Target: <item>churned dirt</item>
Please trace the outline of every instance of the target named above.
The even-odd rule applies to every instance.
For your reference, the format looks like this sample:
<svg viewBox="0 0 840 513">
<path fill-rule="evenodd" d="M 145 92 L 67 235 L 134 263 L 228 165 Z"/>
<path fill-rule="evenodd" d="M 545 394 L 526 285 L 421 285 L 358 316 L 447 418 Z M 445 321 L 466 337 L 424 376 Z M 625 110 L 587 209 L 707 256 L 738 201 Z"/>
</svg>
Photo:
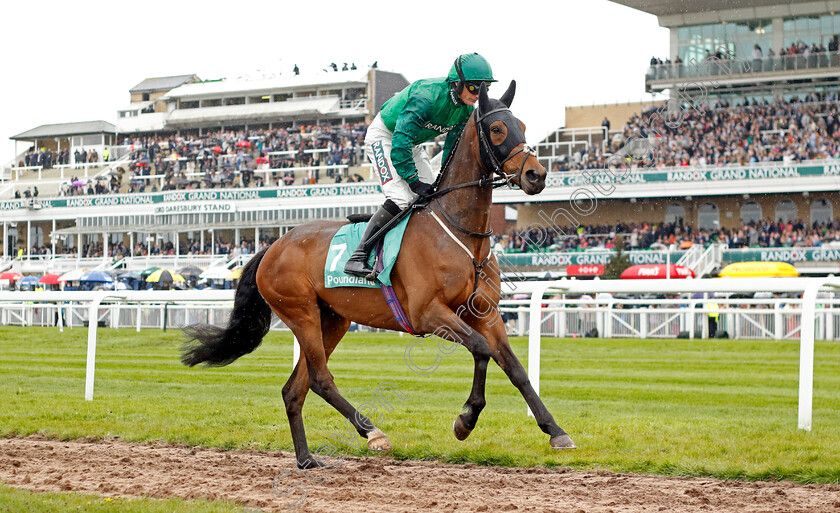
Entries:
<svg viewBox="0 0 840 513">
<path fill-rule="evenodd" d="M 0 439 L 0 482 L 35 491 L 71 491 L 107 496 L 168 498 L 173 497 L 233 500 L 242 505 L 242 511 L 284 511 L 287 505 L 300 512 L 494 512 L 503 511 L 583 513 L 600 512 L 628 513 L 647 512 L 819 513 L 840 512 L 840 485 L 802 485 L 793 483 L 724 481 L 702 478 L 671 478 L 596 471 L 551 470 L 544 468 L 501 468 L 413 461 L 401 462 L 379 457 L 333 460 L 336 468 L 326 471 L 295 471 L 293 454 L 282 452 L 229 451 L 158 444 L 127 443 L 117 440 L 63 442 L 36 437 Z"/>
</svg>

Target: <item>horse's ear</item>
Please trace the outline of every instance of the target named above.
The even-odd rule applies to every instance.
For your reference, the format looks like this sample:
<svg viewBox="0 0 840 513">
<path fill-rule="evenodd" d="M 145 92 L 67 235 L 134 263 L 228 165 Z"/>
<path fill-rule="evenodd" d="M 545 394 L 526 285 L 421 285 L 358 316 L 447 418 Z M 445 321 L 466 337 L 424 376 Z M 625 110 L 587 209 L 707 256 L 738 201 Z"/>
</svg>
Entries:
<svg viewBox="0 0 840 513">
<path fill-rule="evenodd" d="M 486 85 L 483 81 L 480 86 L 479 95 L 479 113 L 490 112 L 492 109 L 487 91 Z"/>
<path fill-rule="evenodd" d="M 500 99 L 501 102 L 509 108 L 510 108 L 512 102 L 514 97 L 516 88 L 516 84 L 515 80 L 511 80 L 510 84 L 507 90 L 504 94 Z"/>
</svg>

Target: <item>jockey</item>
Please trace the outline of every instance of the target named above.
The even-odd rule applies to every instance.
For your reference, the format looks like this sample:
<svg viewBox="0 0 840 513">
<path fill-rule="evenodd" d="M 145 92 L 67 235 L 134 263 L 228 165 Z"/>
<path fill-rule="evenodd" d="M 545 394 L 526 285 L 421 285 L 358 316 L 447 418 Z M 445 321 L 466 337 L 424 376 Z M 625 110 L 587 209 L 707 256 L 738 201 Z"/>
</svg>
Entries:
<svg viewBox="0 0 840 513">
<path fill-rule="evenodd" d="M 386 200 L 370 220 L 359 245 L 349 259 L 344 270 L 348 274 L 365 277 L 374 272 L 367 263 L 368 254 L 381 235 L 379 230 L 418 196 L 427 197 L 433 194 L 435 177 L 428 153 L 419 145 L 447 133 L 442 156 L 444 162 L 467 122 L 477 100 L 481 83 L 495 82 L 490 65 L 482 55 L 473 53 L 460 55 L 452 66 L 447 77 L 419 80 L 411 84 L 386 102 L 369 127 L 365 139 L 365 153 L 377 174 Z"/>
</svg>

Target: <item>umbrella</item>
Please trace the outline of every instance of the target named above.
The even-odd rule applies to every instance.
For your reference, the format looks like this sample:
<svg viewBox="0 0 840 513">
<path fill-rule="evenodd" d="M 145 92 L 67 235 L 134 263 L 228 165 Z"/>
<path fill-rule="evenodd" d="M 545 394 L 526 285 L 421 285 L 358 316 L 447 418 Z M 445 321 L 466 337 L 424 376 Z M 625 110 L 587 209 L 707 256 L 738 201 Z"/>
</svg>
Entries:
<svg viewBox="0 0 840 513">
<path fill-rule="evenodd" d="M 264 157 L 260 157 L 256 159 L 256 163 L 257 165 L 264 164 L 270 162 Z"/>
<path fill-rule="evenodd" d="M 144 270 L 140 273 L 141 277 L 144 278 L 151 274 L 160 269 L 161 268 L 155 267 L 151 267 Z"/>
<path fill-rule="evenodd" d="M 194 266 L 188 266 L 182 268 L 177 271 L 177 273 L 185 277 L 196 277 L 200 276 L 203 272 L 201 268 Z"/>
<path fill-rule="evenodd" d="M 690 241 L 684 241 L 680 243 L 679 247 L 682 249 L 687 249 L 692 247 L 693 245 L 694 244 Z"/>
<path fill-rule="evenodd" d="M 22 279 L 23 275 L 17 272 L 13 271 L 7 271 L 0 273 L 0 280 L 15 281 Z"/>
<path fill-rule="evenodd" d="M 114 280 L 112 276 L 102 271 L 94 270 L 89 272 L 82 275 L 78 280 L 82 282 L 93 282 L 108 283 L 112 283 Z"/>
<path fill-rule="evenodd" d="M 226 278 L 228 280 L 237 280 L 241 278 L 242 272 L 243 267 L 238 267 L 240 268 L 233 269 L 230 273 Z"/>
<path fill-rule="evenodd" d="M 220 280 L 228 279 L 228 275 L 230 277 L 231 271 L 222 265 L 217 267 L 212 267 L 201 273 L 200 278 L 203 279 L 222 279 Z"/>
<path fill-rule="evenodd" d="M 86 185 L 86 182 L 78 180 L 71 182 L 71 185 L 79 187 L 82 186 Z"/>
<path fill-rule="evenodd" d="M 222 152 L 222 148 L 219 146 L 214 146 L 212 149 L 213 151 L 217 153 L 221 153 Z"/>
<path fill-rule="evenodd" d="M 169 269 L 160 269 L 146 277 L 146 282 L 153 283 L 162 283 L 181 282 L 186 281 L 182 275 L 178 274 L 174 271 Z"/>
<path fill-rule="evenodd" d="M 141 274 L 139 272 L 135 271 L 129 271 L 131 272 L 126 272 L 118 275 L 117 278 L 121 280 L 141 280 L 142 278 Z"/>
<path fill-rule="evenodd" d="M 769 262 L 741 262 L 730 264 L 723 268 L 718 275 L 721 277 L 793 277 L 799 275 L 794 266 L 788 263 L 771 261 Z"/>
<path fill-rule="evenodd" d="M 250 147 L 251 145 L 251 143 L 243 140 L 236 143 L 236 146 L 239 147 Z"/>
<path fill-rule="evenodd" d="M 87 269 L 76 269 L 63 274 L 60 276 L 59 281 L 66 282 L 79 281 L 80 277 L 88 272 Z"/>
<path fill-rule="evenodd" d="M 147 167 L 148 165 L 148 163 L 144 162 L 137 162 L 136 165 L 138 167 Z"/>
<path fill-rule="evenodd" d="M 629 267 L 622 272 L 621 279 L 664 279 L 668 277 L 669 273 L 668 265 L 664 264 L 646 264 L 642 265 L 636 265 Z M 690 268 L 680 265 L 670 264 L 670 278 L 675 279 L 694 277 L 694 272 Z"/>
<path fill-rule="evenodd" d="M 60 284 L 61 280 L 61 275 L 55 274 L 45 274 L 39 279 L 39 283 L 43 284 L 52 285 L 56 285 Z"/>
<path fill-rule="evenodd" d="M 22 285 L 34 285 L 39 283 L 39 276 L 33 275 L 27 275 L 29 276 L 24 276 L 20 281 L 21 286 Z"/>
</svg>

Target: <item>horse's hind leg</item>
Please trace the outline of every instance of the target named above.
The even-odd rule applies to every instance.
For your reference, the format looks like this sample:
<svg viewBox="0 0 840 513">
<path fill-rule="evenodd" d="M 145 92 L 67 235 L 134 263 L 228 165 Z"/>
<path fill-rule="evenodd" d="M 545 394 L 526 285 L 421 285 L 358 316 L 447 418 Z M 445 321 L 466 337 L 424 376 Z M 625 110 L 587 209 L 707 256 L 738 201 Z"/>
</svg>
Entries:
<svg viewBox="0 0 840 513">
<path fill-rule="evenodd" d="M 304 468 L 317 467 L 323 465 L 309 452 L 302 416 L 302 409 L 305 398 L 310 387 L 310 381 L 306 358 L 301 358 L 283 389 L 283 396 L 290 425 L 291 433 L 299 467 Z M 323 338 L 324 353 L 327 360 L 349 328 L 350 321 L 336 314 L 324 306 L 321 310 L 321 330 Z M 390 444 L 384 434 L 375 429 L 380 436 L 375 433 L 368 437 L 368 444 L 371 449 L 380 450 L 390 450 Z"/>
<path fill-rule="evenodd" d="M 321 328 L 326 358 L 329 360 L 330 355 L 346 333 L 350 325 L 350 321 L 336 313 L 327 306 L 322 305 L 321 310 Z M 367 444 L 369 449 L 379 451 L 392 449 L 391 445 L 386 435 L 378 428 L 374 426 L 373 430 L 367 433 Z"/>
<path fill-rule="evenodd" d="M 345 399 L 340 395 L 327 365 L 328 353 L 326 349 L 328 343 L 333 349 L 346 331 L 349 322 L 330 311 L 324 313 L 314 297 L 311 301 L 300 300 L 296 308 L 288 308 L 281 317 L 292 330 L 301 346 L 301 352 L 306 360 L 309 388 L 350 421 L 360 435 L 367 439 L 369 448 L 376 450 L 391 449 L 386 437 L 375 426 L 370 419 L 360 413 Z M 302 432 L 302 422 L 295 429 Z"/>
</svg>

